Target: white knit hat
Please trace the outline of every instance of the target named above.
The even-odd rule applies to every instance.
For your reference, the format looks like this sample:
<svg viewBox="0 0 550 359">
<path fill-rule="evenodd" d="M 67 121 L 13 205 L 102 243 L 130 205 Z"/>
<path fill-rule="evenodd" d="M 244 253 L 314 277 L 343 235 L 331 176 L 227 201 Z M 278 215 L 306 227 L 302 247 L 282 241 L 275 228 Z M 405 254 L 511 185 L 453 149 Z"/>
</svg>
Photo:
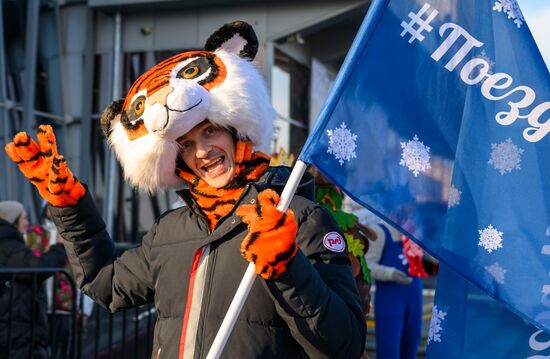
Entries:
<svg viewBox="0 0 550 359">
<path fill-rule="evenodd" d="M 0 218 L 8 222 L 9 223 L 14 224 L 18 218 L 24 211 L 24 207 L 20 202 L 14 201 L 0 201 Z"/>
</svg>

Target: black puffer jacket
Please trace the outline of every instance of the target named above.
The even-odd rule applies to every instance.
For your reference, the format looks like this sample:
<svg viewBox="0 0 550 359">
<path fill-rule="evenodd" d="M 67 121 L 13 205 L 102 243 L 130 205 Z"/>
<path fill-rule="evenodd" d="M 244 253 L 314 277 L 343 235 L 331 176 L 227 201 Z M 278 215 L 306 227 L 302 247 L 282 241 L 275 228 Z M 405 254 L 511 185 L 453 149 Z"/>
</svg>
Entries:
<svg viewBox="0 0 550 359">
<path fill-rule="evenodd" d="M 48 277 L 44 275 L 38 276 L 36 283 L 36 292 L 33 297 L 33 276 L 29 274 L 16 276 L 15 280 L 11 281 L 11 275 L 0 275 L 0 358 L 28 358 L 31 347 L 31 326 L 34 326 L 34 339 L 33 358 L 47 358 L 47 353 L 49 330 L 47 323 L 47 300 L 42 281 Z M 14 225 L 0 219 L 0 268 L 16 268 L 21 267 L 25 268 L 40 267 L 63 267 L 66 259 L 65 251 L 62 245 L 53 245 L 49 251 L 38 257 L 26 246 L 23 239 Z M 10 311 L 11 308 L 11 351 L 8 357 L 8 327 Z M 10 294 L 12 290 L 12 299 L 10 307 Z M 34 307 L 34 319 L 31 315 Z"/>
<path fill-rule="evenodd" d="M 164 213 L 144 238 L 141 247 L 127 251 L 119 258 L 114 258 L 114 248 L 90 196 L 86 195 L 72 208 L 53 208 L 54 219 L 60 230 L 77 279 L 84 292 L 98 302 L 114 311 L 154 301 L 158 312 L 154 341 L 153 358 L 205 358 L 248 264 L 240 255 L 240 244 L 247 232 L 247 228 L 233 211 L 220 220 L 213 233 L 187 191 L 179 193 L 189 206 Z M 346 252 L 332 252 L 323 245 L 323 238 L 327 233 L 340 231 L 330 214 L 310 200 L 297 194 L 289 207 L 294 211 L 299 227 L 297 238 L 300 249 L 284 274 L 274 280 L 257 278 L 222 355 L 223 358 L 359 358 L 362 352 L 366 333 L 365 321 Z M 269 168 L 257 183 L 247 185 L 237 205 L 254 202 L 259 192 L 268 187 L 281 192 L 289 174 L 288 168 Z M 310 177 L 300 185 L 301 193 L 312 199 L 313 184 Z"/>
</svg>

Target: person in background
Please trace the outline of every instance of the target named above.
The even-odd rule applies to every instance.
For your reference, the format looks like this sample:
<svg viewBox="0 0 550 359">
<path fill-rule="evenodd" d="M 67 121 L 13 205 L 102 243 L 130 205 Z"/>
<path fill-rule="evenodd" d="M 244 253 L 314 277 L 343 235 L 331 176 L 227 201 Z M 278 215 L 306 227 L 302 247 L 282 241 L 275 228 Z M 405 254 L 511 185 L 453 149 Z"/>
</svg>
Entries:
<svg viewBox="0 0 550 359">
<path fill-rule="evenodd" d="M 44 287 L 42 282 L 50 275 L 19 274 L 13 277 L 9 274 L 0 275 L 0 358 L 49 358 L 49 331 L 47 315 L 47 299 Z M 62 267 L 67 259 L 63 245 L 59 243 L 50 246 L 49 250 L 38 256 L 26 245 L 23 236 L 28 226 L 26 211 L 21 203 L 14 201 L 1 201 L 0 206 L 0 268 L 27 268 Z"/>
<path fill-rule="evenodd" d="M 355 212 L 358 216 L 361 223 L 368 225 L 377 233 L 377 240 L 373 242 L 365 256 L 375 282 L 374 308 L 377 358 L 382 359 L 415 359 L 420 341 L 422 321 L 422 278 L 428 277 L 422 262 L 423 253 L 422 249 L 401 233 L 381 220 L 365 209 Z"/>
<path fill-rule="evenodd" d="M 366 319 L 371 311 L 371 297 L 370 293 L 372 282 L 372 277 L 370 269 L 364 257 L 368 251 L 370 246 L 369 241 L 375 241 L 377 238 L 377 233 L 369 227 L 364 225 L 359 222 L 358 217 L 351 213 L 343 210 L 344 196 L 342 192 L 327 178 L 315 167 L 310 167 L 309 171 L 314 175 L 316 191 L 315 196 L 316 202 L 329 211 L 342 230 L 343 230 L 348 250 L 348 257 L 351 263 L 352 271 L 359 292 L 362 308 Z M 366 349 L 360 359 L 368 359 Z"/>
<path fill-rule="evenodd" d="M 369 241 L 375 241 L 377 237 L 376 232 L 359 222 L 358 217 L 353 214 L 343 210 L 344 197 L 342 192 L 331 182 L 315 167 L 310 167 L 309 171 L 314 175 L 316 192 L 315 194 L 316 202 L 329 211 L 344 233 L 348 250 L 348 255 L 359 292 L 365 317 L 368 317 L 371 309 L 370 290 L 372 282 L 372 277 L 370 269 L 364 257 L 368 251 L 370 246 Z"/>
</svg>

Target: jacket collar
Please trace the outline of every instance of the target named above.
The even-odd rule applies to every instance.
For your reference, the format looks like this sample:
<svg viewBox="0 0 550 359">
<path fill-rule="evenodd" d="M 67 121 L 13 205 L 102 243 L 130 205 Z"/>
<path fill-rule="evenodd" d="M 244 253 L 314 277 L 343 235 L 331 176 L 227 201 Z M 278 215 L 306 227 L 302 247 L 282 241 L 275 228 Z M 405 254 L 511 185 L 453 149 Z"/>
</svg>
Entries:
<svg viewBox="0 0 550 359">
<path fill-rule="evenodd" d="M 16 226 L 0 218 L 0 239 L 16 239 L 22 241 L 20 242 L 24 242 L 23 238 L 19 232 Z"/>
<path fill-rule="evenodd" d="M 267 188 L 270 188 L 281 194 L 289 179 L 292 168 L 285 166 L 278 166 L 274 167 L 270 167 L 255 185 L 259 192 Z M 313 201 L 315 200 L 315 189 L 313 176 L 307 170 L 302 177 L 298 186 L 295 194 Z"/>
</svg>

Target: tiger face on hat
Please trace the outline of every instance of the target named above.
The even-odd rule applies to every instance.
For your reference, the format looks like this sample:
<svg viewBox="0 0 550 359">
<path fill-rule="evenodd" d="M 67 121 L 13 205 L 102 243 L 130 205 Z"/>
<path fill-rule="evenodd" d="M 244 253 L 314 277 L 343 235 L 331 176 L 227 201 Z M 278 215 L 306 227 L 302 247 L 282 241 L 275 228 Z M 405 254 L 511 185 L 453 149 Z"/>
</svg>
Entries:
<svg viewBox="0 0 550 359">
<path fill-rule="evenodd" d="M 267 149 L 271 135 L 275 113 L 271 105 L 265 84 L 258 70 L 252 62 L 258 49 L 258 41 L 252 27 L 244 22 L 238 21 L 225 25 L 212 34 L 207 41 L 204 50 L 184 52 L 161 62 L 140 76 L 131 87 L 125 99 L 113 102 L 102 114 L 102 127 L 122 166 L 127 180 L 134 186 L 149 192 L 168 187 L 179 188 L 184 187 L 184 182 L 175 172 L 180 150 L 177 140 L 206 119 L 215 125 L 230 129 L 239 137 L 250 141 L 259 149 Z"/>
</svg>

